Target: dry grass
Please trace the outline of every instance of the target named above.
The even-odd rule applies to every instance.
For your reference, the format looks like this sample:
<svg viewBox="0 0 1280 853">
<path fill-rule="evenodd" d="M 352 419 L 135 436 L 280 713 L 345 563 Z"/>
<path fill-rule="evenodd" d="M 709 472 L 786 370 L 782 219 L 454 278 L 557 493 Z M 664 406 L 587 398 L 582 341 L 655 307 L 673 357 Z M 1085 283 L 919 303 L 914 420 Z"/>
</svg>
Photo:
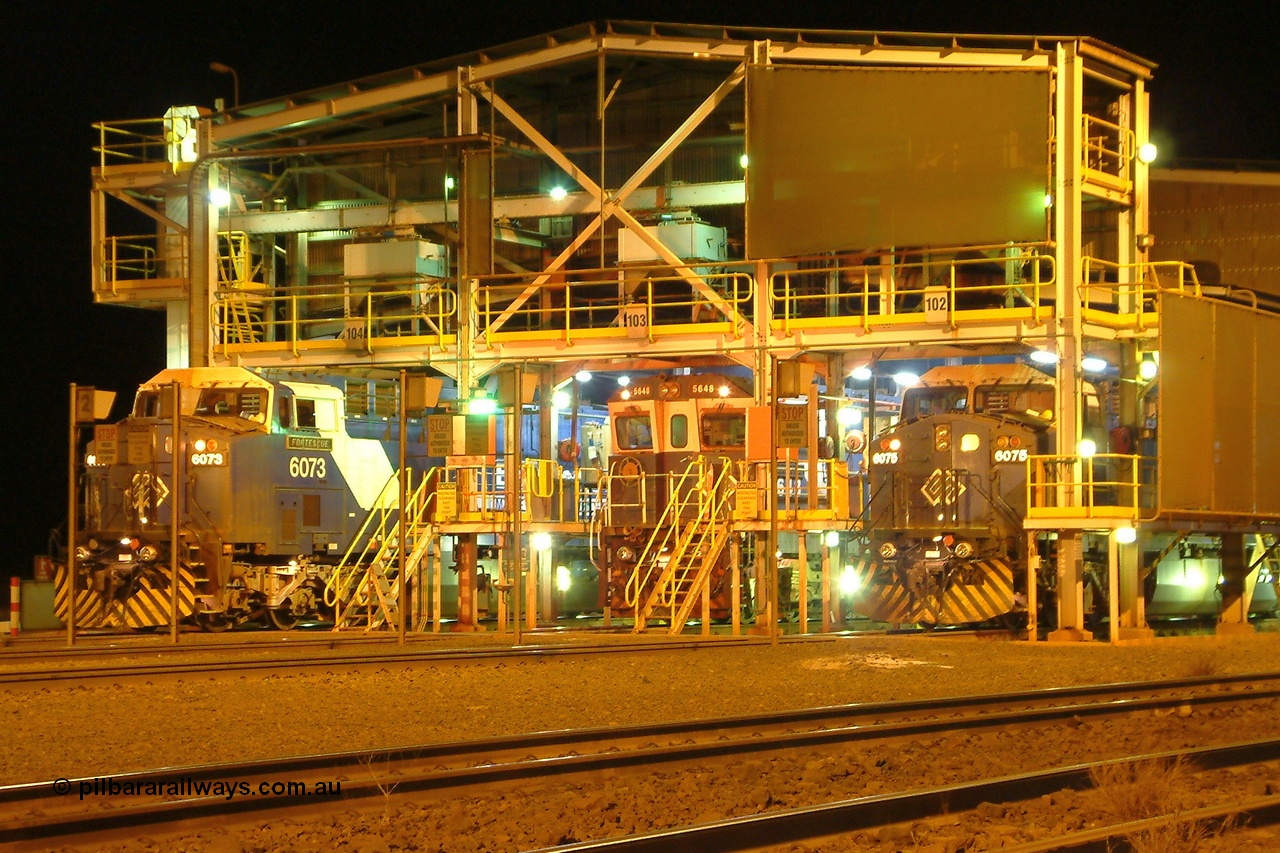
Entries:
<svg viewBox="0 0 1280 853">
<path fill-rule="evenodd" d="M 1176 814 L 1195 807 L 1193 793 L 1195 786 L 1189 766 L 1179 760 L 1155 760 L 1108 765 L 1096 769 L 1090 774 L 1103 809 L 1114 823 L 1125 823 Z M 1135 833 L 1127 838 L 1129 848 L 1135 853 L 1192 853 L 1202 849 L 1207 840 L 1217 838 L 1232 828 L 1231 821 L 1221 825 L 1211 825 L 1205 821 L 1187 820 L 1158 826 Z"/>
<path fill-rule="evenodd" d="M 1224 665 L 1218 656 L 1210 652 L 1206 652 L 1198 655 L 1187 662 L 1185 673 L 1186 677 L 1206 677 L 1220 675 L 1225 671 Z"/>
</svg>

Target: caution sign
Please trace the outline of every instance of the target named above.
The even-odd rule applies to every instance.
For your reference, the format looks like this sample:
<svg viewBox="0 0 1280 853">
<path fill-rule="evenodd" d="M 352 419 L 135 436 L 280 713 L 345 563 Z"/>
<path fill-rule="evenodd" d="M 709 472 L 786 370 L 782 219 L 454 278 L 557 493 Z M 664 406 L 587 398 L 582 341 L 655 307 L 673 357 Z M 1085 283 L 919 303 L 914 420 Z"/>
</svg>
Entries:
<svg viewBox="0 0 1280 853">
<path fill-rule="evenodd" d="M 808 418 L 808 406 L 779 404 L 775 408 L 777 443 L 778 448 L 800 448 L 806 446 Z"/>
</svg>

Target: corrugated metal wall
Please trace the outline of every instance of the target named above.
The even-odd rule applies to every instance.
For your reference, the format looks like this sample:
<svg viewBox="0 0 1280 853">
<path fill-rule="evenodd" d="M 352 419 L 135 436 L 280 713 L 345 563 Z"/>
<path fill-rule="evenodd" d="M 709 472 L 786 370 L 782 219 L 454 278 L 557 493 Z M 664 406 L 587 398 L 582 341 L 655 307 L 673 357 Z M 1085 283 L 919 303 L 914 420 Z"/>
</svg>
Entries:
<svg viewBox="0 0 1280 853">
<path fill-rule="evenodd" d="M 1210 261 L 1218 265 L 1222 282 L 1280 296 L 1280 185 L 1274 185 L 1170 179 L 1151 180 L 1150 188 L 1150 228 L 1157 241 L 1150 254 L 1154 260 Z"/>
</svg>

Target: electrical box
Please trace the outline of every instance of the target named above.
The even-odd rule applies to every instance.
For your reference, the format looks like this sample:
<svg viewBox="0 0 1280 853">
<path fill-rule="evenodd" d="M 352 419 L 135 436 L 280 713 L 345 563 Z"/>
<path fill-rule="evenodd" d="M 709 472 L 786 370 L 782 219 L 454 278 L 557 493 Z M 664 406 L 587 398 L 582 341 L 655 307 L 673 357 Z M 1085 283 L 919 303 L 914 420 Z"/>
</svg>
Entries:
<svg viewBox="0 0 1280 853">
<path fill-rule="evenodd" d="M 348 279 L 383 280 L 433 278 L 444 278 L 448 276 L 444 246 L 421 240 L 395 240 L 386 242 L 352 243 L 344 246 L 344 276 Z"/>
<path fill-rule="evenodd" d="M 683 261 L 720 263 L 727 259 L 726 229 L 695 220 L 672 220 L 645 227 L 646 231 L 655 237 Z M 629 229 L 621 228 L 618 232 L 618 255 L 620 263 L 661 261 L 658 253 L 647 243 Z"/>
</svg>

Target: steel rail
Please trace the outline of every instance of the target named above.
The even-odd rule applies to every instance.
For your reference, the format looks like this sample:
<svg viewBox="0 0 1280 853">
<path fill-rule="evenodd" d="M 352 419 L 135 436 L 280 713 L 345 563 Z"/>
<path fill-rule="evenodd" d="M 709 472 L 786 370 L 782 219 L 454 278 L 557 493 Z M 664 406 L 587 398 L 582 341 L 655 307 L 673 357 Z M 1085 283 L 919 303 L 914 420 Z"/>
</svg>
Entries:
<svg viewBox="0 0 1280 853">
<path fill-rule="evenodd" d="M 976 808 L 983 803 L 1024 802 L 1069 788 L 1083 790 L 1093 786 L 1093 774 L 1106 767 L 1129 765 L 1147 761 L 1188 761 L 1205 770 L 1245 766 L 1280 759 L 1280 739 L 1269 739 L 1216 747 L 1204 747 L 1121 758 L 902 793 L 880 795 L 742 817 L 643 834 L 543 848 L 540 853 L 666 853 L 674 849 L 690 853 L 730 853 L 848 833 L 894 823 L 913 821 Z M 1196 818 L 1198 811 L 1124 824 L 1034 844 L 1001 848 L 1007 853 L 1043 853 L 1068 850 L 1083 853 L 1106 853 L 1118 849 L 1114 844 L 1134 832 Z M 1271 822 L 1280 820 L 1280 797 L 1270 797 L 1226 807 L 1201 809 L 1206 819 L 1245 814 Z"/>
<path fill-rule="evenodd" d="M 63 780 L 61 791 L 50 781 L 0 787 L 0 804 L 9 815 L 0 819 L 0 836 L 17 841 L 60 838 L 88 832 L 323 803 L 313 794 L 237 798 L 186 796 L 157 803 L 126 795 L 116 808 L 102 808 L 108 798 L 92 789 L 90 811 L 68 796 L 85 785 L 111 778 L 116 784 L 194 790 L 198 782 L 311 775 L 355 771 L 359 778 L 342 780 L 342 798 L 348 800 L 415 792 L 454 790 L 465 787 L 646 766 L 852 742 L 910 737 L 946 731 L 986 729 L 1092 716 L 1131 714 L 1185 705 L 1264 700 L 1280 697 L 1280 687 L 1247 690 L 1249 683 L 1236 676 L 1228 681 L 1239 689 L 1224 689 L 1221 679 L 1187 679 L 1177 689 L 1149 683 L 1070 688 L 915 702 L 828 707 L 714 720 L 607 729 L 550 731 L 515 737 L 136 772 Z M 836 724 L 804 731 L 787 728 L 802 722 Z M 653 742 L 662 737 L 682 740 L 664 747 Z M 1043 707 L 1007 709 L 1039 701 Z M 1138 698 L 1125 695 L 1136 692 L 1153 694 Z M 1199 687 L 1211 692 L 1187 693 Z M 442 760 L 454 765 L 441 770 Z"/>
<path fill-rule="evenodd" d="M 399 649 L 395 651 L 315 656 L 276 655 L 244 660 L 221 658 L 179 662 L 144 663 L 83 669 L 65 667 L 0 671 L 0 687 L 49 684 L 188 674 L 232 674 L 289 667 L 299 668 L 376 665 L 468 661 L 514 658 L 693 650 L 766 644 L 768 640 L 743 637 L 708 640 L 703 639 L 585 644 L 548 644 L 437 649 Z M 236 653 L 258 653 L 271 650 L 268 646 L 248 645 L 234 647 L 223 645 L 190 648 L 185 650 L 196 654 L 223 653 L 233 649 Z M 159 650 L 135 648 L 120 653 L 147 654 Z M 79 660 L 96 656 L 98 651 L 70 658 Z M 0 668 L 6 663 L 5 656 L 0 654 Z M 330 648 L 330 643 L 318 643 L 320 648 Z"/>
</svg>

